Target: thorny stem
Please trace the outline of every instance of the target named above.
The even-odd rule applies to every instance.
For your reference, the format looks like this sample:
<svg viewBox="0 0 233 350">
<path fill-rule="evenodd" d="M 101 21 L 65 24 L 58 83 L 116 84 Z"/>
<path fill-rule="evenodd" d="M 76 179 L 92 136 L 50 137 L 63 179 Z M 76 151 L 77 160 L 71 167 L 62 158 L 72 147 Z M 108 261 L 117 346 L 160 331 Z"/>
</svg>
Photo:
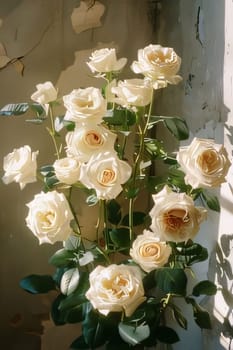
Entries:
<svg viewBox="0 0 233 350">
<path fill-rule="evenodd" d="M 51 104 L 49 106 L 48 114 L 49 113 L 51 128 L 47 128 L 47 129 L 49 133 L 52 138 L 53 143 L 55 148 L 55 154 L 57 159 L 59 159 L 59 152 L 60 154 L 59 150 L 56 140 L 56 133 L 54 125 L 54 119 L 53 112 Z"/>
<path fill-rule="evenodd" d="M 151 103 L 150 103 L 147 117 L 146 118 L 146 122 L 141 127 L 140 122 L 140 116 L 136 116 L 139 121 L 138 125 L 139 143 L 139 150 L 136 157 L 133 170 L 132 181 L 132 188 L 136 189 L 136 182 L 138 173 L 140 169 L 140 165 L 142 158 L 144 150 L 144 139 L 146 135 L 148 128 L 149 123 L 152 110 L 153 100 L 153 90 L 152 92 Z M 134 204 L 136 197 L 135 195 L 133 198 L 130 198 L 129 203 L 129 224 L 130 238 L 130 242 L 132 242 L 134 238 L 133 231 L 133 225 L 134 227 L 133 218 Z M 143 117 L 143 121 L 144 123 L 144 119 Z"/>
<path fill-rule="evenodd" d="M 85 247 L 83 241 L 82 242 L 81 232 L 81 228 L 79 222 L 79 221 L 75 212 L 74 208 L 72 204 L 71 198 L 72 192 L 72 187 L 70 187 L 69 192 L 68 199 L 67 197 L 69 205 L 75 221 L 76 226 L 77 224 L 78 231 L 76 232 L 75 230 L 75 234 L 76 233 L 79 238 L 80 236 L 80 245 L 85 252 Z"/>
</svg>

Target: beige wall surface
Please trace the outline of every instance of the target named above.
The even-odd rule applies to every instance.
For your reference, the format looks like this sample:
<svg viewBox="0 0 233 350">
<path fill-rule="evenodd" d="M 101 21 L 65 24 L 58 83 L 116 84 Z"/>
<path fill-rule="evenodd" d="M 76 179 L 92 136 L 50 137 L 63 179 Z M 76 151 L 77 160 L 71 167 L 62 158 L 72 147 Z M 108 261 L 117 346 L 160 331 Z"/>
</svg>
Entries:
<svg viewBox="0 0 233 350">
<path fill-rule="evenodd" d="M 7 55 L 10 60 L 21 57 L 21 61 L 24 66 L 24 72 L 22 76 L 16 69 L 16 65 L 10 63 L 0 70 L 0 106 L 2 107 L 8 103 L 30 101 L 30 96 L 35 90 L 36 84 L 50 80 L 59 90 L 60 95 L 68 93 L 74 88 L 86 86 L 96 86 L 98 81 L 92 78 L 85 64 L 94 48 L 107 47 L 116 47 L 118 57 L 127 57 L 130 64 L 136 57 L 138 49 L 150 43 L 152 34 L 152 27 L 148 12 L 148 2 L 144 0 L 103 0 L 95 2 L 89 12 L 85 11 L 85 6 L 92 6 L 92 1 L 82 2 L 75 0 L 11 0 L 0 2 L 0 44 L 4 46 L 5 52 L 0 51 L 0 55 Z M 36 184 L 26 186 L 22 192 L 16 184 L 6 186 L 0 183 L 0 196 L 1 200 L 0 221 L 1 232 L 0 239 L 0 310 L 0 349 L 37 349 L 39 345 L 32 335 L 41 331 L 41 320 L 49 307 L 49 299 L 45 297 L 35 296 L 23 292 L 19 286 L 19 280 L 26 275 L 33 273 L 46 273 L 52 271 L 47 262 L 48 258 L 59 246 L 39 246 L 37 240 L 25 226 L 25 218 L 28 212 L 25 204 L 32 200 L 34 194 L 41 190 Z M 52 144 L 44 127 L 25 122 L 25 117 L 0 118 L 0 159 L 2 164 L 3 157 L 14 149 L 27 144 L 34 150 L 40 150 L 38 159 L 39 165 L 45 164 L 53 156 Z M 128 77 L 131 73 L 128 65 L 124 73 Z"/>
</svg>

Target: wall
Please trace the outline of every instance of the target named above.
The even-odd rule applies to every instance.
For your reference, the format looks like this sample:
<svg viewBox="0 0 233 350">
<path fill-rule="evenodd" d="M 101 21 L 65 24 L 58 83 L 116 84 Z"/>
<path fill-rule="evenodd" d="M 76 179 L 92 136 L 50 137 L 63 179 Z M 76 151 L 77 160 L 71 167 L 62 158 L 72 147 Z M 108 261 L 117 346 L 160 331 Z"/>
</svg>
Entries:
<svg viewBox="0 0 233 350">
<path fill-rule="evenodd" d="M 101 1 L 102 6 L 98 5 L 97 11 L 97 15 L 89 17 L 90 11 L 82 16 L 79 20 L 84 27 L 76 27 L 76 31 L 85 30 L 78 33 L 72 28 L 71 17 L 74 9 L 79 7 L 81 1 L 67 0 L 13 0 L 1 2 L 0 7 L 1 27 L 0 25 L 1 41 L 5 48 L 7 56 L 11 59 L 22 57 L 20 61 L 25 66 L 23 75 L 16 71 L 16 66 L 10 63 L 0 70 L 1 91 L 0 96 L 0 106 L 13 102 L 30 101 L 30 96 L 35 90 L 36 84 L 50 80 L 58 87 L 60 94 L 68 93 L 74 88 L 96 84 L 96 79 L 91 78 L 90 73 L 84 63 L 96 47 L 117 47 L 118 57 L 128 56 L 129 64 L 136 57 L 138 48 L 143 47 L 151 42 L 152 28 L 151 23 L 148 18 L 148 10 L 147 1 L 135 0 L 109 0 Z M 0 183 L 1 209 L 0 213 L 1 231 L 0 241 L 1 253 L 0 274 L 1 278 L 0 301 L 1 314 L 0 319 L 0 338 L 1 348 L 8 349 L 34 349 L 39 348 L 39 340 L 34 338 L 41 330 L 41 322 L 49 308 L 49 299 L 30 295 L 22 291 L 19 286 L 19 281 L 23 276 L 33 273 L 45 273 L 50 271 L 47 263 L 48 257 L 59 247 L 55 246 L 39 246 L 37 240 L 25 227 L 24 219 L 27 213 L 26 205 L 40 189 L 35 186 L 28 186 L 21 192 L 16 184 L 6 186 Z M 33 150 L 40 149 L 39 164 L 44 164 L 44 160 L 49 161 L 48 154 L 52 154 L 52 144 L 49 140 L 45 128 L 38 130 L 38 126 L 26 122 L 24 117 L 17 118 L 1 118 L 0 138 L 1 142 L 0 153 L 1 163 L 4 156 L 14 149 L 26 144 L 30 144 Z M 84 17 L 93 23 L 85 28 Z M 130 74 L 129 65 L 124 74 Z"/>
</svg>

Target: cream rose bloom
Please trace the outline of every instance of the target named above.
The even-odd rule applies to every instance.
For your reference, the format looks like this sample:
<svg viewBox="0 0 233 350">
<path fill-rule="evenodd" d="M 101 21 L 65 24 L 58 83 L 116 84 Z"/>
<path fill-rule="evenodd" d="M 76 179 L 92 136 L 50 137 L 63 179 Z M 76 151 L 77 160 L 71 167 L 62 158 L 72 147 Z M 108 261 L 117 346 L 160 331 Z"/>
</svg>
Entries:
<svg viewBox="0 0 233 350">
<path fill-rule="evenodd" d="M 151 216 L 152 222 L 150 228 L 162 241 L 173 241 L 178 242 L 187 241 L 195 236 L 199 230 L 200 224 L 207 216 L 207 209 L 200 207 L 195 207 L 192 198 L 184 193 L 174 193 L 167 185 L 158 194 L 151 196 L 153 197 L 154 205 L 149 214 Z"/>
<path fill-rule="evenodd" d="M 108 315 L 109 312 L 124 312 L 127 317 L 131 316 L 138 306 L 146 300 L 143 287 L 141 273 L 138 267 L 132 266 L 128 266 L 123 264 L 119 265 L 113 264 L 107 267 L 97 266 L 89 275 L 90 287 L 86 294 L 87 299 L 90 301 L 94 308 L 104 315 Z"/>
<path fill-rule="evenodd" d="M 66 151 L 68 156 L 78 157 L 81 162 L 85 162 L 89 160 L 91 156 L 106 151 L 113 151 L 116 138 L 116 134 L 112 133 L 108 129 L 101 125 L 98 125 L 92 122 L 88 122 L 83 124 L 77 123 L 74 131 L 67 133 L 66 138 Z"/>
<path fill-rule="evenodd" d="M 56 100 L 57 98 L 57 91 L 53 85 L 50 81 L 47 81 L 47 82 L 40 84 L 38 84 L 36 85 L 37 91 L 32 94 L 31 97 L 32 100 L 42 105 L 44 105 L 48 104 L 48 103 Z"/>
<path fill-rule="evenodd" d="M 62 183 L 66 184 L 71 185 L 79 181 L 80 168 L 80 164 L 78 160 L 75 158 L 70 157 L 67 157 L 56 160 L 53 165 L 54 166 L 55 174 L 58 180 Z"/>
<path fill-rule="evenodd" d="M 44 243 L 48 243 L 53 244 L 58 241 L 65 241 L 69 236 L 73 232 L 70 226 L 70 222 L 73 218 L 68 202 L 64 194 L 56 191 L 52 191 L 46 193 L 42 192 L 39 194 L 35 195 L 34 199 L 29 203 L 27 205 L 29 209 L 28 215 L 26 219 L 26 223 L 28 227 L 32 232 L 38 239 L 40 244 Z"/>
<path fill-rule="evenodd" d="M 127 58 L 120 58 L 118 61 L 116 57 L 116 52 L 115 48 L 110 49 L 108 48 L 105 48 L 94 51 L 89 58 L 90 60 L 87 64 L 93 73 L 97 72 L 99 73 L 103 73 L 119 71 L 124 67 L 127 62 Z"/>
<path fill-rule="evenodd" d="M 73 90 L 69 95 L 63 96 L 64 106 L 66 107 L 67 111 L 64 118 L 66 120 L 75 122 L 94 121 L 97 123 L 101 122 L 104 115 L 105 115 L 107 108 L 107 102 L 103 97 L 99 88 L 89 87 L 87 88 L 81 88 Z"/>
<path fill-rule="evenodd" d="M 134 106 L 139 107 L 148 105 L 152 100 L 152 96 L 153 90 L 152 86 L 149 82 L 144 79 L 127 79 L 129 80 L 119 81 L 117 87 L 113 87 L 111 88 L 111 92 L 117 96 L 114 98 L 114 102 L 123 106 L 124 107 L 130 106 Z"/>
<path fill-rule="evenodd" d="M 171 247 L 157 237 L 156 237 L 154 233 L 148 230 L 144 230 L 143 234 L 138 236 L 134 241 L 130 250 L 130 255 L 135 262 L 139 264 L 139 265 L 144 271 L 149 272 L 157 268 L 164 266 L 168 261 L 169 257 L 171 253 Z"/>
<path fill-rule="evenodd" d="M 138 49 L 138 61 L 134 61 L 131 66 L 131 68 L 136 74 L 140 73 L 152 80 L 154 83 L 154 89 L 165 87 L 169 84 L 175 84 L 179 83 L 182 79 L 177 73 L 179 71 L 181 63 L 181 59 L 175 52 L 172 48 L 164 47 L 157 45 L 150 44 L 143 49 Z"/>
<path fill-rule="evenodd" d="M 3 162 L 3 168 L 5 172 L 4 176 L 2 178 L 3 182 L 6 184 L 13 182 L 19 183 L 21 191 L 25 186 L 26 184 L 31 183 L 36 181 L 37 163 L 36 157 L 37 159 L 38 152 L 32 152 L 30 146 L 26 145 L 15 150 L 4 157 Z"/>
<path fill-rule="evenodd" d="M 177 160 L 185 174 L 185 183 L 190 185 L 194 188 L 202 187 L 206 188 L 217 187 L 222 183 L 226 181 L 226 176 L 231 165 L 226 150 L 223 145 L 217 144 L 211 139 L 206 139 L 194 138 L 190 145 L 184 147 L 180 147 L 179 151 L 177 154 Z"/>
<path fill-rule="evenodd" d="M 101 153 L 96 156 L 91 157 L 87 164 L 81 164 L 80 175 L 80 180 L 87 188 L 92 189 L 96 191 L 97 198 L 102 199 L 112 199 L 117 197 L 122 190 L 122 185 L 130 178 L 132 170 L 130 166 L 127 162 L 121 160 L 117 157 L 116 153 L 110 152 L 104 152 L 106 153 Z"/>
</svg>

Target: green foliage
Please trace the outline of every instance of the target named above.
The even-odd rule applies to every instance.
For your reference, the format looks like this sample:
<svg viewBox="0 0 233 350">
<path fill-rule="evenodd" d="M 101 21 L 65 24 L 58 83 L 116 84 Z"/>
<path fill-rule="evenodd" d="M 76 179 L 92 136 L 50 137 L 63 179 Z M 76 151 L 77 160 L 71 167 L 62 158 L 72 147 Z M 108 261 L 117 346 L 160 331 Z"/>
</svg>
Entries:
<svg viewBox="0 0 233 350">
<path fill-rule="evenodd" d="M 161 289 L 163 292 L 168 293 L 182 295 L 184 296 L 186 294 L 187 278 L 185 273 L 183 269 L 179 268 L 176 268 L 164 267 L 159 269 L 155 270 L 155 278 L 157 287 Z"/>
<path fill-rule="evenodd" d="M 111 224 L 116 225 L 118 225 L 120 223 L 122 216 L 121 210 L 121 206 L 119 204 L 116 200 L 112 199 L 107 204 L 107 208 L 108 220 Z"/>
<path fill-rule="evenodd" d="M 125 109 L 118 107 L 118 108 L 113 110 L 111 116 L 107 116 L 103 118 L 106 123 L 107 124 L 111 126 L 121 126 L 122 128 L 122 130 L 128 130 L 129 125 L 130 126 L 133 126 L 136 122 L 136 114 L 127 109 Z"/>
<path fill-rule="evenodd" d="M 206 281 L 201 281 L 196 285 L 194 287 L 192 293 L 192 295 L 196 296 L 205 295 L 215 295 L 217 291 L 217 289 L 216 285 L 212 282 L 208 280 L 204 280 Z"/>
<path fill-rule="evenodd" d="M 177 334 L 172 328 L 163 326 L 159 326 L 157 330 L 157 337 L 160 342 L 168 344 L 173 344 L 179 341 L 180 340 L 178 335 Z"/>
<path fill-rule="evenodd" d="M 170 242 L 169 243 L 172 248 L 173 252 L 170 258 L 174 265 L 183 267 L 184 266 L 188 267 L 191 266 L 196 263 L 204 261 L 208 258 L 208 253 L 207 249 L 203 247 L 199 244 L 194 242 L 190 239 L 189 241 L 185 243 L 185 242 L 178 243 Z"/>
<path fill-rule="evenodd" d="M 125 324 L 122 322 L 120 322 L 118 328 L 119 326 L 119 333 L 122 339 L 129 344 L 133 345 L 133 346 L 140 343 L 150 335 L 150 330 L 148 325 L 140 325 L 136 327 Z"/>
<path fill-rule="evenodd" d="M 169 305 L 168 305 L 171 309 L 172 310 L 172 314 L 174 318 L 181 328 L 185 329 L 186 330 L 187 330 L 187 326 L 188 324 L 187 320 L 183 315 L 181 310 L 178 306 L 173 303 L 169 303 Z"/>
<path fill-rule="evenodd" d="M 217 196 L 212 195 L 211 193 L 206 190 L 203 190 L 200 195 L 203 200 L 210 209 L 216 211 L 216 212 L 220 212 L 220 204 Z"/>
<path fill-rule="evenodd" d="M 189 135 L 189 130 L 187 124 L 184 119 L 181 118 L 176 116 L 172 117 L 173 116 L 151 116 L 150 119 L 149 127 L 151 127 L 159 122 L 163 122 L 164 126 L 168 129 L 175 138 L 179 140 L 179 141 L 188 139 Z"/>
<path fill-rule="evenodd" d="M 50 257 L 49 262 L 51 264 L 57 267 L 61 267 L 68 266 L 72 265 L 75 261 L 76 257 L 75 253 L 76 252 L 65 249 L 61 249 L 57 251 Z"/>
<path fill-rule="evenodd" d="M 9 104 L 4 106 L 0 111 L 0 115 L 5 116 L 17 116 L 25 114 L 28 110 L 29 108 L 29 104 L 27 103 L 19 103 L 15 104 Z"/>
<path fill-rule="evenodd" d="M 20 283 L 20 287 L 26 291 L 33 294 L 43 294 L 56 289 L 56 285 L 54 280 L 53 280 L 52 276 L 48 275 L 39 275 L 33 274 L 21 279 Z"/>
<path fill-rule="evenodd" d="M 200 328 L 207 329 L 211 329 L 211 322 L 210 317 L 208 311 L 203 308 L 192 298 L 191 297 L 187 297 L 186 300 L 187 303 L 192 305 L 194 319 L 196 323 Z"/>
</svg>

